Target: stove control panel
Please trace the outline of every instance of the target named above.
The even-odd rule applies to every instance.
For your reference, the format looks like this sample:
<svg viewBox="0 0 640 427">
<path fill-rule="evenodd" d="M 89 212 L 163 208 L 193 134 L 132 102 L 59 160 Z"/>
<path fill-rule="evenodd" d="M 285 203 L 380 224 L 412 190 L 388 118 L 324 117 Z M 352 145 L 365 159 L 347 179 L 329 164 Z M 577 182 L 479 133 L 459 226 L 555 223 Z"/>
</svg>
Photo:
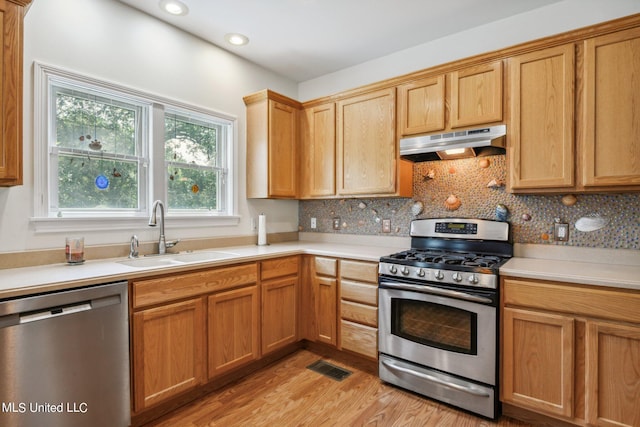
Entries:
<svg viewBox="0 0 640 427">
<path fill-rule="evenodd" d="M 410 279 L 427 284 L 427 282 L 469 286 L 482 288 L 497 289 L 498 281 L 498 276 L 494 274 L 471 272 L 467 272 L 443 269 L 427 268 L 418 267 L 381 262 L 379 265 L 379 274 L 389 276 L 401 277 Z"/>
<path fill-rule="evenodd" d="M 454 222 L 435 222 L 435 233 L 456 234 L 465 234 L 463 235 L 471 234 L 475 235 L 478 231 L 478 225 L 474 223 Z"/>
</svg>

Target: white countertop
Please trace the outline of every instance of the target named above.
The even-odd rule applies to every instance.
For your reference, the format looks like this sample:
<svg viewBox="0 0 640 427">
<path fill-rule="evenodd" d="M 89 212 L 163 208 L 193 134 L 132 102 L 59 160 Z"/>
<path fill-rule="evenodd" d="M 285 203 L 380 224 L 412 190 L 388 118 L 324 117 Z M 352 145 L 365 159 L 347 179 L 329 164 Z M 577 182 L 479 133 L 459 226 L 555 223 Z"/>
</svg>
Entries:
<svg viewBox="0 0 640 427">
<path fill-rule="evenodd" d="M 317 255 L 377 262 L 382 257 L 408 248 L 408 243 L 401 239 L 361 240 L 359 245 L 345 243 L 345 239 L 333 242 L 314 237 L 313 239 L 273 244 L 265 246 L 243 246 L 212 248 L 208 251 L 218 251 L 231 254 L 223 259 L 188 263 L 177 265 L 139 268 L 120 264 L 127 258 L 90 260 L 80 265 L 69 265 L 64 263 L 0 270 L 0 299 L 36 293 L 152 276 L 159 274 L 182 272 L 198 268 L 219 266 L 228 264 L 253 261 L 280 256 L 303 254 Z M 640 251 L 628 251 L 530 246 L 516 246 L 516 256 L 507 262 L 499 271 L 504 276 L 557 281 L 640 290 Z"/>
<path fill-rule="evenodd" d="M 587 262 L 514 257 L 500 268 L 500 276 L 506 276 L 574 283 L 579 284 L 613 287 L 640 290 L 640 265 L 617 265 Z"/>
<path fill-rule="evenodd" d="M 640 251 L 634 250 L 560 246 L 555 245 L 515 244 L 515 256 L 500 268 L 500 276 L 507 276 L 601 286 L 640 290 Z"/>
<path fill-rule="evenodd" d="M 377 262 L 380 257 L 402 250 L 404 248 L 375 245 L 351 245 L 340 243 L 312 242 L 307 241 L 296 241 L 262 246 L 244 246 L 213 248 L 208 250 L 233 254 L 226 258 L 211 261 L 187 263 L 178 265 L 149 267 L 133 267 L 121 264 L 127 258 L 91 260 L 79 265 L 71 265 L 63 263 L 0 270 L 0 299 L 42 292 L 65 289 L 102 283 L 146 277 L 158 274 L 170 273 L 192 270 L 198 268 L 219 266 L 228 264 L 253 261 L 279 256 L 306 254 L 346 258 Z"/>
</svg>

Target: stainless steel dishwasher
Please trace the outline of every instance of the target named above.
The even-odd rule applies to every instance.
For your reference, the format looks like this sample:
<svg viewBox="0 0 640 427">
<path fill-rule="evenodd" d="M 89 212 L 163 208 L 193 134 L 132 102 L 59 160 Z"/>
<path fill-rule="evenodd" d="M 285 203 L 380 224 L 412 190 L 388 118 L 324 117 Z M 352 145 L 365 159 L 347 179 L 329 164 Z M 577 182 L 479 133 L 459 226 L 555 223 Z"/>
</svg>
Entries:
<svg viewBox="0 0 640 427">
<path fill-rule="evenodd" d="M 87 427 L 124 427 L 130 425 L 129 350 L 127 282 L 113 283 L 0 301 L 0 426 L 23 427 Z"/>
</svg>

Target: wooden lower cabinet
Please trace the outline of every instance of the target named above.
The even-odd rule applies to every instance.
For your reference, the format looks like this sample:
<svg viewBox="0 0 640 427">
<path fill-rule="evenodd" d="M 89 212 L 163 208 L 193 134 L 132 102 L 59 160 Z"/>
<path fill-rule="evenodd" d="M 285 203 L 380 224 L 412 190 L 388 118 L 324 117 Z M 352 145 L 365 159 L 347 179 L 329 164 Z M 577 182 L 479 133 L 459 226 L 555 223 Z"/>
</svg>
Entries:
<svg viewBox="0 0 640 427">
<path fill-rule="evenodd" d="M 257 285 L 215 294 L 208 297 L 208 377 L 212 378 L 236 368 L 259 358 L 260 321 L 259 316 L 259 293 Z"/>
<path fill-rule="evenodd" d="M 294 343 L 298 340 L 298 285 L 300 274 L 300 256 L 295 255 L 260 262 L 261 296 L 261 347 L 262 355 L 268 354 Z"/>
<path fill-rule="evenodd" d="M 604 426 L 640 426 L 640 291 L 502 277 L 501 401 L 509 405 L 577 425 Z"/>
<path fill-rule="evenodd" d="M 315 278 L 314 285 L 316 289 L 315 307 L 317 331 L 317 341 L 335 346 L 337 343 L 337 327 L 336 323 L 337 319 L 337 279 L 333 278 L 320 276 Z"/>
<path fill-rule="evenodd" d="M 204 302 L 202 297 L 169 304 L 136 312 L 133 316 L 133 328 L 134 340 L 133 344 L 134 384 L 134 411 L 140 411 L 195 387 L 205 382 L 206 328 Z"/>
<path fill-rule="evenodd" d="M 573 317 L 544 313 L 521 309 L 504 308 L 504 345 L 503 382 L 502 386 L 503 400 L 521 404 L 530 408 L 566 417 L 572 416 L 573 395 L 574 325 Z"/>
<path fill-rule="evenodd" d="M 373 359 L 377 359 L 377 338 L 378 330 L 377 328 L 352 322 L 342 319 L 341 322 L 341 348 L 353 352 L 366 356 Z"/>
<path fill-rule="evenodd" d="M 640 426 L 640 326 L 633 326 L 607 322 L 593 321 L 587 321 L 586 336 L 586 417 L 589 425 L 606 426 Z"/>
<path fill-rule="evenodd" d="M 340 300 L 340 332 L 339 349 L 351 351 L 372 359 L 377 359 L 378 315 L 377 263 L 349 260 L 340 260 L 339 286 Z"/>
</svg>

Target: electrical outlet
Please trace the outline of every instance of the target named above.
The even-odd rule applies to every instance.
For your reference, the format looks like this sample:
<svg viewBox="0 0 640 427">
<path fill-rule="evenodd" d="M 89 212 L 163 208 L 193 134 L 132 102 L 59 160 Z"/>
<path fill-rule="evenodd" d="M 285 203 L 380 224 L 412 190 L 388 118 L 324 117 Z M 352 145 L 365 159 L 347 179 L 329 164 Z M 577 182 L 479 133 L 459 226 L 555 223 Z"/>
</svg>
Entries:
<svg viewBox="0 0 640 427">
<path fill-rule="evenodd" d="M 382 222 L 382 232 L 385 233 L 390 233 L 391 231 L 391 220 L 389 219 L 383 219 Z"/>
<path fill-rule="evenodd" d="M 340 219 L 339 217 L 335 217 L 332 219 L 333 229 L 336 230 L 340 230 Z"/>
<path fill-rule="evenodd" d="M 312 229 L 316 229 L 317 227 L 317 221 L 315 217 L 312 217 L 310 223 L 311 230 Z"/>
<path fill-rule="evenodd" d="M 563 242 L 568 241 L 569 235 L 569 224 L 556 222 L 554 225 L 553 235 L 554 241 L 561 241 Z"/>
</svg>

